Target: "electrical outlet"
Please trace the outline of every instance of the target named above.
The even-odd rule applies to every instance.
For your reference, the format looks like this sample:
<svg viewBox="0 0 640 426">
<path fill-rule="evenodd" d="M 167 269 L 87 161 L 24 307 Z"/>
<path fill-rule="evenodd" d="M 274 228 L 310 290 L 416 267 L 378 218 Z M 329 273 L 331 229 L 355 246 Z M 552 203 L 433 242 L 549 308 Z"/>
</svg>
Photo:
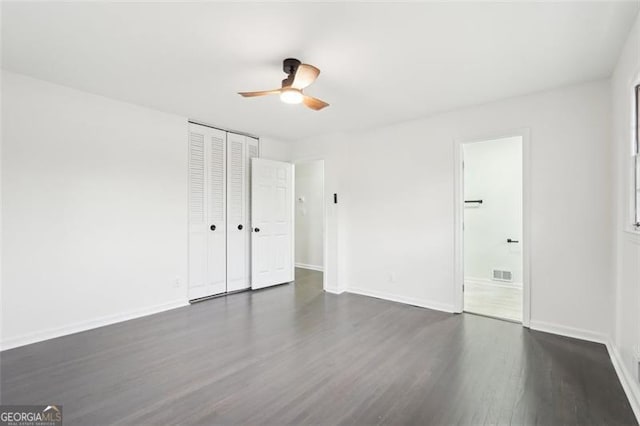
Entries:
<svg viewBox="0 0 640 426">
<path fill-rule="evenodd" d="M 182 286 L 182 281 L 180 277 L 178 276 L 176 276 L 173 286 L 174 288 L 178 288 Z"/>
</svg>

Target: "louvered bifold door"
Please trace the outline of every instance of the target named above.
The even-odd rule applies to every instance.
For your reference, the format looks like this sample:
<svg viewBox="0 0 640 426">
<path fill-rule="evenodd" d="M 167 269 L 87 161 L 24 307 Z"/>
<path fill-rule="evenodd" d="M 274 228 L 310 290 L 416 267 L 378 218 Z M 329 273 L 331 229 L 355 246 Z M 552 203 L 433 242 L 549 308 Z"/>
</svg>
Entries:
<svg viewBox="0 0 640 426">
<path fill-rule="evenodd" d="M 218 130 L 193 124 L 189 124 L 189 287 L 189 299 L 191 300 L 226 292 L 226 212 L 225 208 L 226 190 L 226 133 Z"/>
<path fill-rule="evenodd" d="M 249 229 L 246 236 L 247 254 L 245 263 L 247 280 L 247 285 L 250 286 L 251 282 L 251 231 L 250 227 L 252 222 L 251 219 L 251 202 L 252 198 L 251 189 L 251 158 L 259 158 L 259 140 L 251 137 L 246 137 L 246 161 L 245 165 L 246 169 L 246 213 L 247 217 L 246 219 Z"/>
<path fill-rule="evenodd" d="M 244 289 L 250 286 L 247 270 L 248 252 L 248 236 L 249 228 L 247 218 L 247 195 L 246 144 L 246 137 L 232 133 L 228 133 L 227 146 L 227 213 L 228 217 L 227 226 L 227 291 L 235 291 Z"/>
</svg>

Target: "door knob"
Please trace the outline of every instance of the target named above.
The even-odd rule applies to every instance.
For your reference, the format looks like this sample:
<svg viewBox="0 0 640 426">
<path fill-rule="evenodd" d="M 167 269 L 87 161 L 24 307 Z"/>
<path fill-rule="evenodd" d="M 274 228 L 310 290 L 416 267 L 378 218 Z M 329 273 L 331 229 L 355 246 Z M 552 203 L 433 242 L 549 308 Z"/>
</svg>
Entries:
<svg viewBox="0 0 640 426">
<path fill-rule="evenodd" d="M 260 229 L 258 228 L 254 228 L 254 232 L 260 232 Z"/>
<path fill-rule="evenodd" d="M 242 230 L 243 229 L 243 225 L 241 224 L 240 223 L 237 227 L 238 230 Z"/>
<path fill-rule="evenodd" d="M 507 243 L 519 243 L 519 241 L 517 240 L 513 240 L 509 238 L 507 239 Z"/>
<path fill-rule="evenodd" d="M 211 225 L 210 227 L 211 231 L 215 231 L 216 229 L 216 225 Z"/>
</svg>

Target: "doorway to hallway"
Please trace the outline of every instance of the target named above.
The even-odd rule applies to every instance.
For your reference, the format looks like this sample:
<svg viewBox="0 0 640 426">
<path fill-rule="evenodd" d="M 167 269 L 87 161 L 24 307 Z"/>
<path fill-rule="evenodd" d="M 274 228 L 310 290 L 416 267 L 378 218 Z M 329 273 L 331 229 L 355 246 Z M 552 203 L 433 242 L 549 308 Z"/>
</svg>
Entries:
<svg viewBox="0 0 640 426">
<path fill-rule="evenodd" d="M 296 162 L 295 187 L 295 250 L 296 284 L 315 283 L 323 283 L 325 256 L 324 232 L 325 210 L 324 177 L 324 159 Z"/>
<path fill-rule="evenodd" d="M 462 144 L 463 168 L 464 208 L 463 219 L 464 311 L 522 323 L 523 317 L 523 154 L 523 141 L 521 136 Z"/>
</svg>

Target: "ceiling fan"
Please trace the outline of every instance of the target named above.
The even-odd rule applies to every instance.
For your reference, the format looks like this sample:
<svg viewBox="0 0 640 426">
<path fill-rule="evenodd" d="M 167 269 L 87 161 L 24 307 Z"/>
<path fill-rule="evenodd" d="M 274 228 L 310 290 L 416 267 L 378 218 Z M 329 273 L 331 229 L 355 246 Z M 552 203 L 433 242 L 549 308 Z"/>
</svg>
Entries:
<svg viewBox="0 0 640 426">
<path fill-rule="evenodd" d="M 307 64 L 303 64 L 298 59 L 288 58 L 283 61 L 283 70 L 289 76 L 282 81 L 282 87 L 278 89 L 264 91 L 246 92 L 238 92 L 242 97 L 253 97 L 278 94 L 283 102 L 291 104 L 297 104 L 302 103 L 306 106 L 314 110 L 320 110 L 328 106 L 329 104 L 319 99 L 304 94 L 302 90 L 312 84 L 317 78 L 320 72 L 317 67 Z"/>
</svg>

